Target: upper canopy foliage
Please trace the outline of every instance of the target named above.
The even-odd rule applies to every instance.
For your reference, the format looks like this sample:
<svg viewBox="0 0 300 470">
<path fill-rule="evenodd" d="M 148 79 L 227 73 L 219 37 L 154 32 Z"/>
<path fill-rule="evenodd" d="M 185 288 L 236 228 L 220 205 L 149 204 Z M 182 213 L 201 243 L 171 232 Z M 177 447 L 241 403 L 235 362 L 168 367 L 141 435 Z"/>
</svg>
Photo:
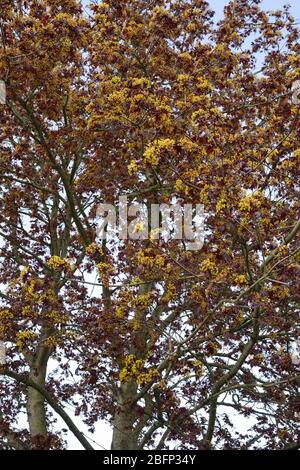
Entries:
<svg viewBox="0 0 300 470">
<path fill-rule="evenodd" d="M 61 415 L 86 449 L 89 445 L 80 431 L 67 420 L 63 409 L 67 403 L 91 427 L 102 418 L 114 421 L 113 448 L 166 448 L 175 439 L 181 448 L 284 448 L 296 445 L 300 411 L 299 372 L 291 357 L 299 326 L 299 290 L 295 280 L 299 271 L 299 100 L 291 97 L 292 84 L 300 78 L 299 31 L 287 9 L 270 14 L 261 9 L 259 0 L 230 1 L 217 25 L 207 3 L 201 0 L 96 1 L 85 11 L 77 0 L 1 1 L 0 78 L 6 83 L 7 105 L 1 105 L 0 164 L 1 198 L 0 227 L 1 285 L 0 336 L 7 344 L 7 360 L 0 383 L 1 409 L 0 431 L 2 447 L 61 448 L 66 444 L 53 424 L 52 408 Z M 179 203 L 204 204 L 206 237 L 202 250 L 187 251 L 182 240 L 129 240 L 105 244 L 96 239 L 98 202 L 117 203 L 120 194 L 144 203 L 169 203 L 175 196 Z M 249 432 L 232 425 L 232 410 L 248 420 Z M 29 429 L 16 428 L 14 423 L 27 405 Z M 52 369 L 46 375 L 49 358 Z"/>
</svg>

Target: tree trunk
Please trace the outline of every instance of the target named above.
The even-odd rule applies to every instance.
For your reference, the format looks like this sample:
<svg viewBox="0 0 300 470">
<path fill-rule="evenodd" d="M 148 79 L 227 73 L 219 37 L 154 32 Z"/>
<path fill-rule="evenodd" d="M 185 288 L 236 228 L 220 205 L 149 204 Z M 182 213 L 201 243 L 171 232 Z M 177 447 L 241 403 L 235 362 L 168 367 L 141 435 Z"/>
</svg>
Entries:
<svg viewBox="0 0 300 470">
<path fill-rule="evenodd" d="M 38 440 L 44 441 L 47 436 L 47 429 L 46 420 L 45 405 L 43 396 L 36 390 L 28 386 L 27 410 L 27 414 L 30 432 L 33 443 Z M 45 382 L 47 363 L 45 363 L 38 370 L 32 369 L 30 373 L 29 378 L 38 384 L 44 386 Z"/>
<path fill-rule="evenodd" d="M 43 396 L 35 389 L 28 387 L 27 398 L 27 415 L 32 443 L 33 448 L 47 449 L 50 445 L 47 441 L 48 434 L 46 417 L 45 400 Z M 50 348 L 43 345 L 43 340 L 47 339 L 53 330 L 51 329 L 45 331 L 41 339 L 41 343 L 31 361 L 30 368 L 29 378 L 40 386 L 44 387 L 45 383 L 48 360 L 50 356 L 51 350 Z"/>
<path fill-rule="evenodd" d="M 120 386 L 117 401 L 118 405 L 114 419 L 114 425 L 111 449 L 114 450 L 136 450 L 138 447 L 138 437 L 134 428 L 134 424 L 137 418 L 136 413 L 136 408 L 135 404 L 132 404 L 136 395 L 137 390 L 137 386 L 135 382 L 131 382 L 129 383 L 125 383 Z"/>
</svg>

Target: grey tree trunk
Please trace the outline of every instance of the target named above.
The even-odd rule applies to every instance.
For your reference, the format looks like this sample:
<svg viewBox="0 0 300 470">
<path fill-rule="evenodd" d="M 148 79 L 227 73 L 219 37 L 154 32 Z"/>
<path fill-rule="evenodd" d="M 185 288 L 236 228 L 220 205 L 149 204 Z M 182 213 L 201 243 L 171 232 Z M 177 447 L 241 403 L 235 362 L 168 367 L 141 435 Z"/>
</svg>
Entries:
<svg viewBox="0 0 300 470">
<path fill-rule="evenodd" d="M 32 443 L 33 448 L 46 445 L 46 440 L 48 435 L 45 404 L 45 398 L 35 389 L 28 387 L 27 394 L 27 416 Z M 31 357 L 29 378 L 40 386 L 44 387 L 45 383 L 48 361 L 51 353 L 51 349 L 43 344 L 43 340 L 47 339 L 52 332 L 52 329 L 45 331 L 41 338 L 41 342 L 35 354 Z"/>
<path fill-rule="evenodd" d="M 43 396 L 36 390 L 28 386 L 27 405 L 27 414 L 29 426 L 30 433 L 33 440 L 38 436 L 45 438 L 47 437 L 47 429 L 46 420 L 45 405 Z M 45 382 L 47 363 L 40 365 L 39 370 L 31 370 L 29 378 L 35 382 L 39 385 L 44 386 Z"/>
<path fill-rule="evenodd" d="M 137 433 L 134 428 L 134 424 L 136 420 L 135 405 L 132 404 L 136 395 L 137 389 L 137 383 L 131 382 L 129 383 L 125 383 L 120 386 L 118 396 L 117 398 L 118 408 L 115 414 L 114 421 L 114 425 L 111 449 L 114 450 L 136 450 L 138 447 L 138 438 Z"/>
</svg>

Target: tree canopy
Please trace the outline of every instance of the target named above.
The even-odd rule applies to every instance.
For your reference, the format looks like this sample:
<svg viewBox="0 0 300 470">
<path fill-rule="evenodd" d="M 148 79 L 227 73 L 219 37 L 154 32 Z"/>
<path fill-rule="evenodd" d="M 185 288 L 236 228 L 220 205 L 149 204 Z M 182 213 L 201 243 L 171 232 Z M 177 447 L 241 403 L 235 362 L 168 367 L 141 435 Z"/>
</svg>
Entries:
<svg viewBox="0 0 300 470">
<path fill-rule="evenodd" d="M 258 0 L 229 1 L 219 23 L 205 0 L 154 0 L 94 1 L 85 9 L 78 0 L 1 0 L 0 27 L 0 77 L 6 87 L 6 102 L 0 105 L 1 265 L 0 339 L 6 344 L 6 362 L 0 366 L 0 447 L 12 449 L 66 449 L 66 433 L 54 422 L 58 414 L 86 450 L 94 446 L 69 414 L 70 406 L 92 432 L 96 423 L 106 419 L 113 428 L 112 449 L 169 449 L 176 444 L 179 449 L 278 449 L 299 447 L 299 363 L 293 359 L 299 328 L 299 195 L 299 97 L 292 93 L 294 83 L 300 79 L 299 28 L 288 10 L 265 12 Z M 100 203 L 118 204 L 120 196 L 146 204 L 204 204 L 206 241 L 200 250 L 188 250 L 184 240 L 157 238 L 99 240 L 97 209 Z M 28 425 L 21 418 L 26 412 Z"/>
</svg>

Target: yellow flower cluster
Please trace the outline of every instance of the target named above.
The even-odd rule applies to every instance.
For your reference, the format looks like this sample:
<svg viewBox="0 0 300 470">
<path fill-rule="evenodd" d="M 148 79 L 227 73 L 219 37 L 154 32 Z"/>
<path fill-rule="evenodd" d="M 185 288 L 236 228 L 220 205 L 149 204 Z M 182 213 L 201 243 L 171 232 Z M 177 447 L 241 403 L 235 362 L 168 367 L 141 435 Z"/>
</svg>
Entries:
<svg viewBox="0 0 300 470">
<path fill-rule="evenodd" d="M 298 148 L 298 149 L 294 151 L 293 156 L 295 158 L 296 158 L 300 159 L 300 148 Z"/>
<path fill-rule="evenodd" d="M 5 323 L 10 320 L 13 319 L 13 313 L 6 309 L 2 310 L 0 310 L 0 339 L 1 341 L 4 337 L 6 329 Z"/>
<path fill-rule="evenodd" d="M 37 335 L 37 334 L 29 330 L 23 330 L 25 331 L 18 332 L 16 336 L 16 345 L 20 351 L 24 350 L 25 348 L 27 343 L 36 339 Z"/>
<path fill-rule="evenodd" d="M 38 304 L 46 300 L 48 304 L 54 306 L 58 303 L 57 295 L 53 289 L 48 289 L 45 291 L 37 290 L 38 287 L 43 285 L 43 280 L 38 280 L 30 279 L 29 283 L 24 284 L 23 291 L 25 296 L 25 300 L 29 302 L 34 304 Z M 31 306 L 25 305 L 22 309 L 22 314 L 28 317 L 31 312 Z"/>
<path fill-rule="evenodd" d="M 219 116 L 222 114 L 220 110 L 218 108 L 214 107 L 207 109 L 198 109 L 197 111 L 193 112 L 191 116 L 191 120 L 192 124 L 196 124 L 198 119 L 198 118 L 213 117 Z"/>
<path fill-rule="evenodd" d="M 206 259 L 202 261 L 201 266 L 201 270 L 203 271 L 207 271 L 211 273 L 212 274 L 216 274 L 218 271 L 217 267 L 214 261 L 213 261 L 209 259 Z"/>
<path fill-rule="evenodd" d="M 132 78 L 131 82 L 133 87 L 141 87 L 150 88 L 151 86 L 151 81 L 148 79 L 144 77 L 140 78 Z"/>
<path fill-rule="evenodd" d="M 20 280 L 23 281 L 24 279 L 24 278 L 29 271 L 29 269 L 30 268 L 26 267 L 23 266 L 20 270 Z"/>
<path fill-rule="evenodd" d="M 179 54 L 178 57 L 179 58 L 183 61 L 188 62 L 192 62 L 193 59 L 192 58 L 191 54 L 187 52 L 183 52 Z"/>
<path fill-rule="evenodd" d="M 290 293 L 289 288 L 287 287 L 275 286 L 272 288 L 272 292 L 276 295 L 278 299 L 285 299 L 289 297 Z"/>
<path fill-rule="evenodd" d="M 166 288 L 163 298 L 164 301 L 166 302 L 173 301 L 175 300 L 177 296 L 177 292 L 176 287 L 173 283 L 169 283 Z"/>
<path fill-rule="evenodd" d="M 198 110 L 193 112 L 191 116 L 191 120 L 192 124 L 195 124 L 198 118 L 201 118 L 206 116 L 207 115 L 207 111 L 203 109 L 198 109 Z"/>
<path fill-rule="evenodd" d="M 155 379 L 159 377 L 159 373 L 156 369 L 152 368 L 151 368 L 146 372 L 142 372 L 141 375 L 140 373 L 136 379 L 137 384 L 140 385 L 154 381 Z"/>
<path fill-rule="evenodd" d="M 0 322 L 1 322 L 8 319 L 12 319 L 13 317 L 13 313 L 11 312 L 7 309 L 2 309 L 4 310 L 0 310 Z"/>
<path fill-rule="evenodd" d="M 237 275 L 235 278 L 236 285 L 237 284 L 243 286 L 247 286 L 248 284 L 248 283 L 247 279 L 245 275 Z"/>
<path fill-rule="evenodd" d="M 200 200 L 202 204 L 207 204 L 209 203 L 209 199 L 208 195 L 211 188 L 212 187 L 208 184 L 204 184 L 202 189 L 201 189 L 199 194 Z"/>
<path fill-rule="evenodd" d="M 152 292 L 149 292 L 144 294 L 138 295 L 139 296 L 133 298 L 132 302 L 132 306 L 135 308 L 144 308 L 148 306 L 150 301 L 152 297 Z"/>
<path fill-rule="evenodd" d="M 175 186 L 176 191 L 180 192 L 184 192 L 187 187 L 181 179 L 177 179 L 175 182 L 174 188 Z"/>
<path fill-rule="evenodd" d="M 121 370 L 119 374 L 119 380 L 122 382 L 128 382 L 137 376 L 143 368 L 144 366 L 144 361 L 137 359 L 136 360 L 134 355 L 130 354 L 131 355 L 126 356 L 124 360 L 124 366 Z"/>
<path fill-rule="evenodd" d="M 184 84 L 185 83 L 189 80 L 190 76 L 189 78 L 189 75 L 185 74 L 179 74 L 177 77 L 177 81 Z"/>
<path fill-rule="evenodd" d="M 25 298 L 27 301 L 32 302 L 40 302 L 42 299 L 40 295 L 36 291 L 36 281 L 33 279 L 31 279 L 29 283 L 24 286 Z"/>
<path fill-rule="evenodd" d="M 252 210 L 252 209 L 256 209 L 260 208 L 263 202 L 264 196 L 262 193 L 258 192 L 245 196 L 240 202 L 239 205 L 239 210 L 243 212 L 248 212 Z"/>
<path fill-rule="evenodd" d="M 131 160 L 128 166 L 128 174 L 131 176 L 136 174 L 138 169 L 138 166 L 136 160 Z"/>
<path fill-rule="evenodd" d="M 145 228 L 145 226 L 144 222 L 137 222 L 134 227 L 133 232 L 136 233 L 142 232 Z"/>
<path fill-rule="evenodd" d="M 123 35 L 129 37 L 127 38 L 133 39 L 139 36 L 140 33 L 143 29 L 143 24 L 138 23 L 132 20 L 128 22 L 128 24 L 124 27 L 123 31 Z"/>
<path fill-rule="evenodd" d="M 210 356 L 214 355 L 215 354 L 219 351 L 219 347 L 217 343 L 215 342 L 210 342 L 208 345 L 209 350 L 206 354 Z"/>
<path fill-rule="evenodd" d="M 131 327 L 133 330 L 134 331 L 139 331 L 141 328 L 141 324 L 140 320 L 139 315 L 135 315 L 135 316 L 132 320 L 131 319 L 129 323 Z"/>
<path fill-rule="evenodd" d="M 32 306 L 28 305 L 27 305 L 23 307 L 21 312 L 24 317 L 30 317 L 32 312 Z"/>
<path fill-rule="evenodd" d="M 242 312 L 238 314 L 235 318 L 235 322 L 237 325 L 241 325 L 243 322 L 244 324 L 244 322 L 246 318 L 245 316 Z"/>
<path fill-rule="evenodd" d="M 137 260 L 139 265 L 143 265 L 150 268 L 163 268 L 165 264 L 165 259 L 162 255 L 148 256 L 147 255 L 147 249 L 143 250 L 140 250 L 137 254 Z"/>
<path fill-rule="evenodd" d="M 281 256 L 285 256 L 289 254 L 289 246 L 285 244 L 281 245 L 278 249 L 278 252 Z"/>
<path fill-rule="evenodd" d="M 66 314 L 62 314 L 58 311 L 56 310 L 52 310 L 48 312 L 47 311 L 46 318 L 51 321 L 52 324 L 58 324 L 68 320 L 68 316 Z"/>
<path fill-rule="evenodd" d="M 294 261 L 299 264 L 300 262 L 300 251 L 297 252 L 291 257 L 293 261 Z"/>
<path fill-rule="evenodd" d="M 103 253 L 102 247 L 97 244 L 97 243 L 94 242 L 92 243 L 86 247 L 86 252 L 88 255 L 92 255 L 96 253 L 99 253 L 101 256 Z"/>
<path fill-rule="evenodd" d="M 49 259 L 48 264 L 48 266 L 54 270 L 59 270 L 57 269 L 65 268 L 70 269 L 70 263 L 65 259 L 61 258 L 58 256 L 53 256 Z"/>
<path fill-rule="evenodd" d="M 223 44 L 217 44 L 214 49 L 214 52 L 222 57 L 224 57 L 229 56 L 233 58 L 234 57 L 227 45 Z"/>
<path fill-rule="evenodd" d="M 166 96 L 157 96 L 151 89 L 151 82 L 147 79 L 143 77 L 123 77 L 115 76 L 105 79 L 102 74 L 99 74 L 99 86 L 98 95 L 95 101 L 88 104 L 85 108 L 90 117 L 88 121 L 88 127 L 94 127 L 98 125 L 102 127 L 105 123 L 118 122 L 128 125 L 136 126 L 140 120 L 142 115 L 148 116 L 147 125 L 151 127 L 152 125 L 159 129 L 165 134 L 171 131 L 173 108 L 171 105 L 170 98 Z M 151 113 L 148 112 L 151 108 Z"/>
<path fill-rule="evenodd" d="M 114 269 L 112 265 L 106 262 L 101 262 L 96 265 L 96 266 L 98 270 L 99 276 L 104 286 L 108 286 L 109 282 L 109 278 L 114 274 Z"/>
<path fill-rule="evenodd" d="M 159 376 L 159 372 L 155 369 L 151 368 L 146 371 L 144 369 L 144 361 L 140 359 L 136 359 L 134 355 L 130 354 L 130 355 L 126 356 L 124 360 L 124 366 L 121 370 L 119 374 L 119 380 L 122 382 L 129 382 L 133 380 L 139 385 L 150 382 L 154 380 Z"/>
<path fill-rule="evenodd" d="M 150 164 L 154 166 L 158 164 L 159 160 L 159 155 L 162 150 L 171 150 L 175 144 L 175 140 L 166 138 L 167 139 L 159 139 L 154 143 L 148 145 L 144 153 L 144 156 L 145 162 Z"/>
<path fill-rule="evenodd" d="M 203 375 L 204 369 L 203 363 L 202 362 L 198 360 L 194 360 L 192 363 L 196 368 L 196 375 L 199 376 Z"/>
<path fill-rule="evenodd" d="M 198 149 L 198 145 L 195 143 L 190 139 L 186 137 L 182 137 L 177 141 L 181 148 L 187 151 L 191 151 L 190 152 Z"/>
<path fill-rule="evenodd" d="M 223 192 L 217 202 L 216 207 L 216 212 L 218 213 L 222 211 L 223 209 L 227 207 L 228 201 L 228 200 L 225 194 Z"/>
<path fill-rule="evenodd" d="M 109 263 L 103 262 L 101 262 L 97 264 L 97 268 L 100 274 L 107 273 L 111 273 L 113 272 L 113 268 Z"/>
<path fill-rule="evenodd" d="M 150 231 L 149 237 L 152 242 L 158 238 L 159 238 L 160 230 L 159 228 L 155 228 Z"/>
<path fill-rule="evenodd" d="M 55 21 L 62 21 L 66 22 L 69 26 L 74 28 L 77 26 L 76 21 L 71 15 L 66 13 L 61 12 L 57 14 L 55 19 L 57 20 Z"/>
<path fill-rule="evenodd" d="M 116 312 L 115 312 L 117 317 L 121 319 L 123 319 L 125 316 L 127 312 L 127 310 L 124 306 L 120 306 L 116 308 Z"/>
<path fill-rule="evenodd" d="M 204 77 L 203 76 L 199 76 L 197 80 L 197 88 L 206 91 L 211 90 L 212 86 L 210 82 Z"/>
</svg>

